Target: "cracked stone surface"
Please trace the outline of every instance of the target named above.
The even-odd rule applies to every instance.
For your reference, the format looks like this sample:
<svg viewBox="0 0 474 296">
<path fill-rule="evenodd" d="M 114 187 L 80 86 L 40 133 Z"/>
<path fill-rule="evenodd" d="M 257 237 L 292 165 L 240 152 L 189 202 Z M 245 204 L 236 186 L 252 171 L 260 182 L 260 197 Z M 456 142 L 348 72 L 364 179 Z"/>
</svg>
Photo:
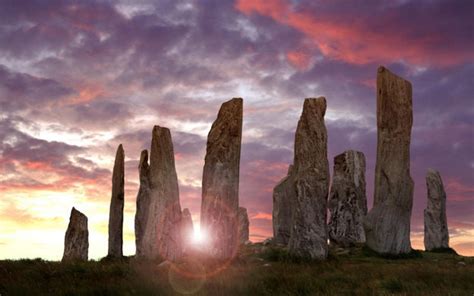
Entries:
<svg viewBox="0 0 474 296">
<path fill-rule="evenodd" d="M 141 251 L 143 257 L 152 258 L 160 257 L 169 260 L 174 260 L 182 256 L 181 214 L 181 209 L 179 199 L 178 181 L 175 167 L 174 152 L 170 130 L 164 127 L 154 126 L 152 134 L 152 142 L 150 155 L 149 176 L 149 193 L 150 199 L 148 213 L 146 220 L 146 226 L 143 232 Z"/>
<path fill-rule="evenodd" d="M 326 259 L 328 253 L 326 217 L 327 219 L 327 203 L 329 187 L 329 165 L 327 155 L 327 132 L 324 121 L 326 109 L 326 101 L 324 97 L 305 99 L 302 114 L 299 120 L 295 137 L 294 160 L 294 178 L 296 197 L 294 201 L 292 229 L 288 245 L 290 254 L 313 259 Z"/>
<path fill-rule="evenodd" d="M 411 251 L 410 236 L 410 222 L 413 200 L 413 181 L 410 175 L 410 142 L 413 119 L 412 104 L 412 88 L 411 83 L 402 78 L 397 76 L 384 67 L 379 67 L 377 77 L 377 154 L 375 174 L 374 197 L 374 204 L 365 221 L 366 243 L 369 248 L 381 254 L 396 254 L 407 253 Z"/>
<path fill-rule="evenodd" d="M 239 187 L 239 173 L 242 131 L 243 103 L 242 98 L 235 98 L 222 105 L 208 135 L 204 169 L 203 170 L 201 215 L 201 227 L 209 236 L 210 253 L 217 258 L 230 258 L 235 256 L 239 246 L 238 227 Z"/>
<path fill-rule="evenodd" d="M 364 154 L 358 151 L 348 150 L 334 158 L 334 172 L 328 205 L 330 213 L 330 218 L 328 226 L 329 236 L 331 242 L 346 247 L 359 243 L 365 243 L 365 234 L 363 224 L 367 211 L 365 172 L 366 167 Z"/>
<path fill-rule="evenodd" d="M 424 241 L 425 249 L 429 251 L 434 249 L 445 248 L 449 248 L 449 237 L 446 212 L 446 195 L 441 176 L 436 170 L 429 169 L 426 176 L 427 194 L 428 199 L 426 208 L 424 211 Z"/>
</svg>

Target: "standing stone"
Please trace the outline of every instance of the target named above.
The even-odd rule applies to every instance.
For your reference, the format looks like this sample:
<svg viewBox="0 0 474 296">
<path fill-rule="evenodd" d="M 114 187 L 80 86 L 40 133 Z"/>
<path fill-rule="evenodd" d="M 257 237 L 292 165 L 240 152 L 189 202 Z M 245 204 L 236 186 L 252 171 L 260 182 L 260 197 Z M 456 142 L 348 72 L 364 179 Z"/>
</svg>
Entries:
<svg viewBox="0 0 474 296">
<path fill-rule="evenodd" d="M 446 195 L 441 177 L 438 171 L 429 169 L 426 178 L 428 198 L 427 207 L 424 211 L 424 240 L 425 250 L 430 251 L 436 249 L 449 248 L 449 238 L 446 213 Z"/>
<path fill-rule="evenodd" d="M 410 175 L 410 141 L 413 118 L 412 107 L 412 88 L 411 83 L 395 75 L 383 67 L 379 67 L 377 78 L 377 126 L 378 130 L 376 167 L 375 171 L 374 204 L 365 221 L 366 241 L 368 247 L 381 254 L 395 254 L 407 253 L 411 251 L 410 236 L 410 222 L 413 200 L 413 181 Z"/>
<path fill-rule="evenodd" d="M 135 228 L 136 244 L 136 252 L 137 256 L 143 256 L 143 241 L 144 233 L 146 228 L 150 205 L 150 179 L 148 159 L 148 151 L 144 149 L 141 153 L 138 169 L 139 171 L 139 176 L 140 184 L 136 202 Z"/>
<path fill-rule="evenodd" d="M 350 150 L 338 155 L 334 159 L 334 173 L 329 200 L 329 209 L 331 216 L 328 224 L 330 241 L 337 244 L 345 247 L 365 242 L 365 234 L 363 226 L 363 222 L 367 213 L 366 187 L 365 178 L 365 157 L 363 153 L 356 151 Z"/>
<path fill-rule="evenodd" d="M 293 207 L 293 225 L 288 246 L 290 254 L 313 259 L 323 259 L 327 257 L 328 248 L 327 243 L 327 235 L 326 214 L 329 185 L 329 167 L 327 155 L 327 133 L 324 121 L 324 117 L 326 109 L 326 101 L 324 97 L 305 99 L 302 114 L 298 123 L 295 138 L 294 163 L 294 177 L 296 196 Z"/>
<path fill-rule="evenodd" d="M 173 260 L 179 258 L 182 254 L 181 219 L 181 209 L 179 201 L 179 196 L 178 181 L 175 166 L 173 147 L 170 130 L 167 128 L 155 126 L 152 133 L 152 143 L 150 157 L 149 175 L 150 187 L 150 198 L 148 214 L 146 221 L 146 225 L 143 236 L 142 255 L 148 258 L 153 258 L 160 257 L 164 259 Z"/>
<path fill-rule="evenodd" d="M 89 245 L 88 236 L 88 220 L 86 216 L 82 213 L 78 211 L 73 207 L 71 211 L 69 224 L 65 235 L 64 252 L 63 256 L 62 261 L 88 261 L 88 249 Z"/>
<path fill-rule="evenodd" d="M 112 178 L 112 193 L 109 216 L 109 224 L 108 257 L 123 257 L 123 252 L 122 248 L 123 242 L 123 220 L 124 198 L 124 151 L 122 145 L 120 144 L 117 149 L 113 171 Z"/>
<path fill-rule="evenodd" d="M 183 239 L 183 249 L 188 246 L 192 244 L 193 239 L 194 235 L 194 228 L 193 223 L 192 216 L 188 208 L 184 208 L 182 212 L 181 222 L 182 226 L 182 230 L 181 228 Z"/>
<path fill-rule="evenodd" d="M 243 207 L 239 207 L 238 211 L 239 231 L 239 243 L 241 244 L 245 244 L 249 239 L 249 220 L 248 216 L 247 209 Z"/>
<path fill-rule="evenodd" d="M 292 210 L 296 197 L 296 193 L 294 179 L 292 176 L 293 169 L 293 165 L 290 165 L 288 169 L 288 174 L 274 187 L 273 194 L 273 210 L 272 214 L 273 232 L 274 242 L 277 244 L 288 245 L 291 232 L 292 218 Z"/>
<path fill-rule="evenodd" d="M 243 100 L 239 98 L 235 98 L 222 105 L 208 135 L 207 146 L 203 176 L 201 214 L 201 227 L 208 235 L 210 239 L 210 253 L 217 258 L 229 258 L 234 257 L 237 251 L 239 242 L 238 234 L 239 180 L 239 170 L 242 132 Z"/>
</svg>

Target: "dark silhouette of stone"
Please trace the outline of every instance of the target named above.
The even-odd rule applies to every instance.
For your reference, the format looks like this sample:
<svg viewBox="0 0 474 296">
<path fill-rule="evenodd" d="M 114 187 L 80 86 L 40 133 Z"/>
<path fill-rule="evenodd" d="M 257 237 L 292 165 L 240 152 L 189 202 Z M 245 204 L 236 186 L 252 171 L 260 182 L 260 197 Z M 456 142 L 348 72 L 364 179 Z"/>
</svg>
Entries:
<svg viewBox="0 0 474 296">
<path fill-rule="evenodd" d="M 183 249 L 186 250 L 188 246 L 192 244 L 194 233 L 194 227 L 193 223 L 192 216 L 188 208 L 186 208 L 182 210 L 182 216 L 181 220 L 182 226 L 183 246 Z"/>
<path fill-rule="evenodd" d="M 287 246 L 290 238 L 292 222 L 292 211 L 294 203 L 296 199 L 296 193 L 294 181 L 294 178 L 292 177 L 293 165 L 290 165 L 289 167 L 287 176 L 282 179 L 274 188 L 273 193 L 273 209 L 272 216 L 274 243 Z"/>
<path fill-rule="evenodd" d="M 182 256 L 181 216 L 181 209 L 179 201 L 179 193 L 177 176 L 175 166 L 173 146 L 170 132 L 168 128 L 154 126 L 152 134 L 152 141 L 150 157 L 149 175 L 150 187 L 150 204 L 146 221 L 146 226 L 143 233 L 143 242 L 141 250 L 143 256 L 147 258 L 154 258 L 159 257 L 170 260 L 174 260 Z"/>
<path fill-rule="evenodd" d="M 248 216 L 247 209 L 243 207 L 239 207 L 238 211 L 239 231 L 239 243 L 241 244 L 245 244 L 249 239 L 249 220 Z"/>
<path fill-rule="evenodd" d="M 429 251 L 437 249 L 445 249 L 449 248 L 449 237 L 446 213 L 446 195 L 441 177 L 437 171 L 431 169 L 427 171 L 426 179 L 428 200 L 426 209 L 424 211 L 424 240 L 425 250 Z"/>
<path fill-rule="evenodd" d="M 344 247 L 348 247 L 357 243 L 365 243 L 365 234 L 363 224 L 367 211 L 366 189 L 365 176 L 365 157 L 363 153 L 356 151 L 350 150 L 338 155 L 334 159 L 334 172 L 328 206 L 331 213 L 328 228 L 330 241 Z"/>
<path fill-rule="evenodd" d="M 109 225 L 108 232 L 109 236 L 108 245 L 108 257 L 123 257 L 123 220 L 124 198 L 124 151 L 122 145 L 120 144 L 117 149 L 113 171 L 112 178 L 112 192 L 109 215 Z"/>
<path fill-rule="evenodd" d="M 378 130 L 377 153 L 375 176 L 374 201 L 373 207 L 367 216 L 365 223 L 366 243 L 369 248 L 381 254 L 396 254 L 407 253 L 411 251 L 410 236 L 410 222 L 413 199 L 413 181 L 410 175 L 410 141 L 413 118 L 412 109 L 412 88 L 411 83 L 395 75 L 383 67 L 379 67 L 377 78 L 377 126 Z"/>
<path fill-rule="evenodd" d="M 143 255 L 143 240 L 144 234 L 146 227 L 149 214 L 150 202 L 150 196 L 151 192 L 150 187 L 150 173 L 148 161 L 148 151 L 144 149 L 141 153 L 139 165 L 138 167 L 140 184 L 136 202 L 135 228 L 136 246 L 136 252 L 137 256 Z"/>
<path fill-rule="evenodd" d="M 239 180 L 239 170 L 242 132 L 243 100 L 239 98 L 235 98 L 222 105 L 208 135 L 205 163 L 203 172 L 201 218 L 201 228 L 209 235 L 210 253 L 217 258 L 230 258 L 236 255 L 239 242 L 238 234 Z"/>
<path fill-rule="evenodd" d="M 62 261 L 88 261 L 88 249 L 89 245 L 88 236 L 88 220 L 86 216 L 77 210 L 73 207 L 71 211 L 69 224 L 65 235 L 64 252 L 63 256 Z"/>
<path fill-rule="evenodd" d="M 313 259 L 326 259 L 328 250 L 327 239 L 326 211 L 329 187 L 329 167 L 327 155 L 327 133 L 324 121 L 324 117 L 326 109 L 326 101 L 324 97 L 305 99 L 302 114 L 298 123 L 295 137 L 294 164 L 294 177 L 296 196 L 293 208 L 293 220 L 290 238 L 288 246 L 290 254 Z"/>
</svg>

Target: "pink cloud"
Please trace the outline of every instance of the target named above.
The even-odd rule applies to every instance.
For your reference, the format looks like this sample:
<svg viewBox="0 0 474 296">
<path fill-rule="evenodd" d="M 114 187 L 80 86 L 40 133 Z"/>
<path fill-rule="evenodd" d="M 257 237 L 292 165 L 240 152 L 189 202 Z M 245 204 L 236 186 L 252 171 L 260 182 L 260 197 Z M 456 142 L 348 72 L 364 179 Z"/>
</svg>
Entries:
<svg viewBox="0 0 474 296">
<path fill-rule="evenodd" d="M 268 213 L 258 212 L 258 213 L 251 217 L 251 219 L 259 219 L 268 220 L 272 220 L 272 215 Z"/>
<path fill-rule="evenodd" d="M 388 31 L 376 31 L 363 22 L 346 22 L 337 21 L 322 15 L 316 15 L 304 10 L 293 10 L 289 2 L 285 0 L 237 0 L 235 5 L 236 9 L 247 15 L 254 13 L 270 17 L 277 22 L 286 25 L 299 31 L 312 41 L 322 54 L 329 58 L 355 64 L 363 64 L 379 62 L 406 61 L 413 64 L 422 65 L 432 64 L 444 66 L 456 64 L 474 58 L 474 52 L 467 50 L 459 50 L 455 53 L 439 49 L 437 45 L 441 42 L 441 37 L 437 34 L 427 34 L 423 36 L 419 36 L 415 39 L 409 37 L 404 28 Z"/>
</svg>

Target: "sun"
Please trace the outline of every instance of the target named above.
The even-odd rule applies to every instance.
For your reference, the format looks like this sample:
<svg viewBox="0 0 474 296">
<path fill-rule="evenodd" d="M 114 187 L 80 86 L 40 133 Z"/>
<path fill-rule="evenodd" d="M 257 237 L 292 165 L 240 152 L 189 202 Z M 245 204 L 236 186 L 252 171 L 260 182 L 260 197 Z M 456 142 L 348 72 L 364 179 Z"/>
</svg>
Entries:
<svg viewBox="0 0 474 296">
<path fill-rule="evenodd" d="M 196 246 L 202 246 L 206 244 L 208 240 L 208 238 L 205 232 L 199 228 L 195 228 L 191 240 L 192 244 Z"/>
</svg>

